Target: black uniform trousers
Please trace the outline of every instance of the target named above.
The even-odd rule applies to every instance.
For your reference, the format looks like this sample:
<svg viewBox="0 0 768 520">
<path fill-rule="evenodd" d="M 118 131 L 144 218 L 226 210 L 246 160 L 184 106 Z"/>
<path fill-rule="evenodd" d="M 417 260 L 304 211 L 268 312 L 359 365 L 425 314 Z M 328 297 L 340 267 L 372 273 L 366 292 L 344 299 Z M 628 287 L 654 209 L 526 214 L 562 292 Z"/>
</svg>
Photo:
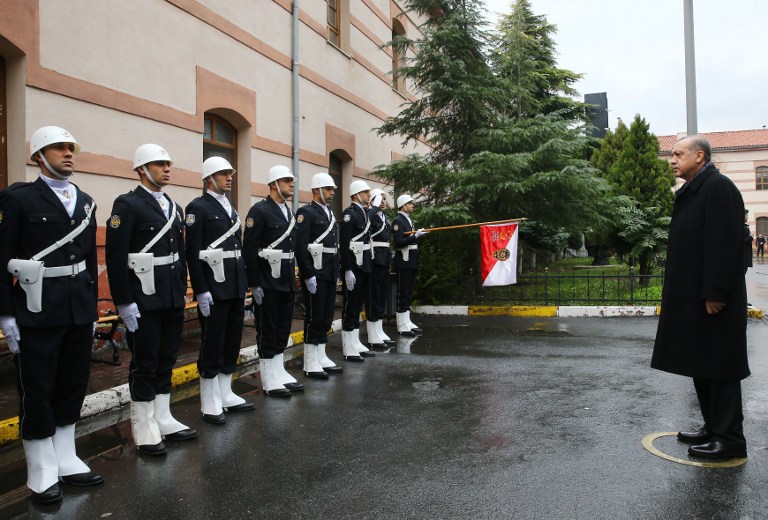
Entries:
<svg viewBox="0 0 768 520">
<path fill-rule="evenodd" d="M 369 296 L 366 300 L 366 316 L 369 321 L 375 322 L 384 318 L 386 310 L 386 302 L 389 286 L 389 269 L 386 265 L 373 264 L 370 276 L 370 283 Z"/>
<path fill-rule="evenodd" d="M 353 291 L 348 290 L 345 282 L 343 292 L 343 304 L 342 329 L 346 331 L 351 331 L 360 328 L 360 313 L 363 307 L 364 302 L 368 298 L 370 274 L 363 271 L 353 270 L 356 280 Z"/>
<path fill-rule="evenodd" d="M 157 394 L 169 394 L 172 387 L 171 376 L 175 365 L 184 322 L 184 308 L 169 308 L 153 311 L 142 310 L 138 323 L 138 328 L 135 332 L 127 334 L 127 343 L 132 355 L 129 371 L 129 387 L 132 400 L 142 402 L 153 401 Z"/>
<path fill-rule="evenodd" d="M 200 377 L 208 379 L 215 377 L 220 373 L 225 374 L 231 374 L 235 371 L 240 350 L 244 318 L 244 299 L 230 299 L 228 300 L 215 300 L 210 307 L 210 313 L 209 317 L 203 317 L 198 308 L 198 317 L 201 327 L 201 346 L 197 366 Z"/>
<path fill-rule="evenodd" d="M 416 280 L 417 270 L 413 269 L 397 269 L 397 312 L 409 312 Z"/>
<path fill-rule="evenodd" d="M 264 296 L 261 305 L 254 305 L 254 318 L 257 335 L 257 347 L 260 358 L 265 359 L 271 359 L 284 352 L 290 335 L 295 293 L 291 291 L 285 291 L 263 288 Z"/>
<path fill-rule="evenodd" d="M 741 381 L 722 381 L 693 378 L 694 383 L 702 414 L 707 429 L 714 434 L 715 439 L 725 443 L 746 446 L 746 442 L 743 431 L 743 415 L 741 385 Z"/>
<path fill-rule="evenodd" d="M 20 398 L 20 432 L 22 439 L 29 440 L 42 439 L 53 436 L 57 427 L 73 424 L 79 419 L 88 384 L 93 335 L 93 324 L 86 324 L 47 328 L 19 326 L 21 339 L 19 343 L 20 353 L 14 356 L 17 372 L 17 381 Z"/>
<path fill-rule="evenodd" d="M 332 326 L 335 306 L 336 288 L 336 283 L 330 280 L 321 280 L 317 279 L 317 290 L 315 294 L 310 294 L 302 279 L 302 290 L 304 295 L 305 309 L 304 332 L 304 339 L 305 343 L 314 345 L 327 344 L 328 340 L 328 332 Z"/>
</svg>

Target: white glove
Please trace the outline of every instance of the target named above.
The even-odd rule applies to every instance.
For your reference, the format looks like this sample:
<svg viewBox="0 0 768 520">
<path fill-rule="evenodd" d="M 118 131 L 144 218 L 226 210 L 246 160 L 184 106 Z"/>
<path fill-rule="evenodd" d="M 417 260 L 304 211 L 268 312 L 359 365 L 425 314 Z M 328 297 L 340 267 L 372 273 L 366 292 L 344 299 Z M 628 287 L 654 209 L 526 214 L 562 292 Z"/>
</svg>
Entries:
<svg viewBox="0 0 768 520">
<path fill-rule="evenodd" d="M 428 231 L 425 231 L 424 228 L 420 228 L 422 229 L 417 230 L 415 234 L 416 238 L 418 238 L 428 233 Z"/>
<path fill-rule="evenodd" d="M 203 317 L 210 317 L 210 308 L 214 303 L 210 292 L 206 292 L 195 295 L 198 303 L 198 308 Z"/>
<path fill-rule="evenodd" d="M 378 193 L 371 201 L 371 206 L 372 208 L 376 207 L 378 208 L 381 204 L 382 200 L 382 196 Z"/>
<path fill-rule="evenodd" d="M 345 281 L 347 289 L 351 291 L 354 290 L 355 282 L 356 284 L 356 279 L 354 274 L 352 270 L 348 270 L 346 271 L 345 272 Z"/>
<path fill-rule="evenodd" d="M 97 330 L 98 322 L 93 322 L 93 327 L 92 336 L 95 337 L 96 331 Z"/>
<path fill-rule="evenodd" d="M 118 313 L 124 324 L 129 332 L 134 332 L 139 328 L 138 319 L 142 317 L 136 303 L 129 303 L 131 304 L 117 305 Z"/>
<path fill-rule="evenodd" d="M 310 294 L 315 294 L 317 291 L 317 280 L 315 276 L 312 276 L 312 277 L 304 280 L 307 289 Z"/>
<path fill-rule="evenodd" d="M 20 332 L 14 316 L 0 316 L 0 329 L 5 337 L 7 345 L 12 354 L 18 354 L 19 350 Z"/>
<path fill-rule="evenodd" d="M 261 305 L 263 300 L 264 294 L 263 289 L 260 287 L 255 287 L 253 288 L 252 289 L 252 294 L 256 305 Z"/>
</svg>

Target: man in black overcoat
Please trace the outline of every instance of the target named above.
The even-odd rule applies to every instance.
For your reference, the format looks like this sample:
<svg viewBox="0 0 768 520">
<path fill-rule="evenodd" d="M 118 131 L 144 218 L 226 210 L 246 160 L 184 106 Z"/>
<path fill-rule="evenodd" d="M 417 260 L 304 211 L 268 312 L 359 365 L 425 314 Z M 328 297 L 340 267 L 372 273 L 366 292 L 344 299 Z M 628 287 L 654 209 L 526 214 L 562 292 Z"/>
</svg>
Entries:
<svg viewBox="0 0 768 520">
<path fill-rule="evenodd" d="M 674 146 L 671 164 L 676 176 L 686 183 L 677 191 L 671 220 L 661 312 L 651 366 L 660 370 L 693 378 L 704 424 L 698 431 L 678 433 L 678 439 L 689 444 L 689 455 L 716 459 L 746 457 L 746 443 L 742 426 L 743 419 L 741 389 L 741 380 L 749 376 L 746 337 L 746 291 L 744 275 L 743 219 L 744 207 L 742 196 L 732 181 L 720 173 L 711 161 L 711 149 L 707 139 L 697 135 L 682 139 Z"/>
<path fill-rule="evenodd" d="M 197 365 L 200 376 L 201 411 L 206 422 L 221 425 L 226 422 L 224 412 L 255 410 L 255 406 L 232 391 L 231 383 L 239 355 L 244 319 L 244 300 L 247 289 L 246 271 L 242 252 L 242 232 L 240 218 L 226 196 L 231 192 L 235 170 L 225 158 L 214 156 L 203 161 L 202 170 L 205 193 L 191 202 L 186 209 L 186 253 L 191 283 L 198 302 L 198 316 L 201 326 L 201 347 Z"/>
<path fill-rule="evenodd" d="M 97 267 L 95 205 L 93 199 L 70 181 L 79 147 L 73 136 L 61 127 L 48 126 L 35 130 L 30 139 L 30 159 L 38 164 L 39 176 L 35 181 L 17 183 L 0 192 L 0 326 L 16 363 L 20 401 L 19 426 L 27 464 L 27 483 L 35 502 L 47 504 L 63 500 L 58 482 L 82 486 L 97 485 L 103 482 L 102 476 L 92 472 L 75 452 L 75 428 L 87 390 L 94 325 L 97 318 Z"/>
</svg>

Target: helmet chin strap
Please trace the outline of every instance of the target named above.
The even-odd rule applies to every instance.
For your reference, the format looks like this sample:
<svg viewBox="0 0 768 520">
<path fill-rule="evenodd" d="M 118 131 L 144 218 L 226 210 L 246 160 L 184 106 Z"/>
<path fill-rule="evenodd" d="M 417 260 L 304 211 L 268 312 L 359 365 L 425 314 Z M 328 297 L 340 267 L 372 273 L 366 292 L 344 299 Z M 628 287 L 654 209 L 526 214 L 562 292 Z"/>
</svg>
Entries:
<svg viewBox="0 0 768 520">
<path fill-rule="evenodd" d="M 220 195 L 224 195 L 224 190 L 221 189 L 218 184 L 214 176 L 212 175 L 208 177 L 207 176 L 206 180 L 210 180 L 211 184 L 212 184 L 214 189 L 213 191 Z"/>
<path fill-rule="evenodd" d="M 69 180 L 69 176 L 62 174 L 51 166 L 46 159 L 41 150 L 39 156 L 47 170 L 54 176 L 60 180 L 64 181 Z"/>
<path fill-rule="evenodd" d="M 323 191 L 323 187 L 319 188 L 320 197 L 323 204 L 327 206 L 328 204 L 325 199 Z"/>
<path fill-rule="evenodd" d="M 276 190 L 280 198 L 283 202 L 283 203 L 287 204 L 287 202 L 282 193 L 279 185 L 279 181 L 277 180 L 274 181 Z"/>
<path fill-rule="evenodd" d="M 146 175 L 149 181 L 155 186 L 159 189 L 162 190 L 162 186 L 156 182 L 152 176 L 149 172 L 148 168 L 146 168 L 146 165 L 143 165 L 140 167 Z"/>
</svg>

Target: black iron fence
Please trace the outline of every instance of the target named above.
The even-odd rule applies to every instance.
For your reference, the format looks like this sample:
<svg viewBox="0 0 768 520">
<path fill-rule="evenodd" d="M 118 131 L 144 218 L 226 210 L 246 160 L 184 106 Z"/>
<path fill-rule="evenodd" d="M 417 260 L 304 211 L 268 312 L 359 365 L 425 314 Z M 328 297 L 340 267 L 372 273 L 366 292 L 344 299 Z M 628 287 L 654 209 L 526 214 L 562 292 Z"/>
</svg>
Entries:
<svg viewBox="0 0 768 520">
<path fill-rule="evenodd" d="M 554 305 L 659 305 L 661 301 L 661 291 L 663 283 L 663 274 L 639 275 L 635 273 L 634 268 L 630 268 L 629 273 L 625 271 L 615 274 L 607 272 L 593 273 L 589 271 L 551 272 L 546 269 L 542 272 L 517 276 L 517 285 L 501 287 L 484 288 L 481 297 L 483 304 Z"/>
</svg>

